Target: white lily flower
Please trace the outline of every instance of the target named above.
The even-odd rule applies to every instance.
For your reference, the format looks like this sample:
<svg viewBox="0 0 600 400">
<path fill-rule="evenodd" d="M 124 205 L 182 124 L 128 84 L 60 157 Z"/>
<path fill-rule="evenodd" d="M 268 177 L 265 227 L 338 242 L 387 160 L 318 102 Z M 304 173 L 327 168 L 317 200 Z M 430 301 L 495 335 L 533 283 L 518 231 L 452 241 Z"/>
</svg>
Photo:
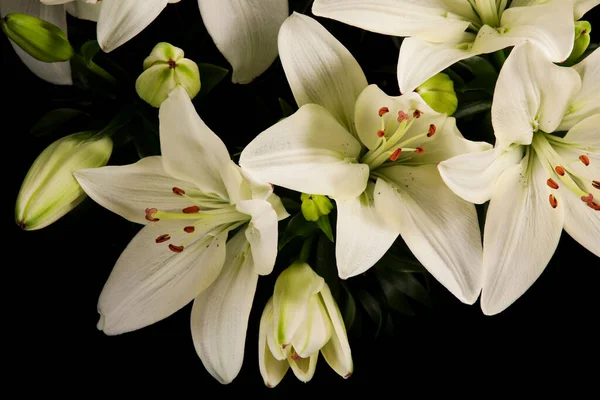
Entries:
<svg viewBox="0 0 600 400">
<path fill-rule="evenodd" d="M 99 298 L 98 310 L 101 315 L 98 328 L 110 335 L 120 334 L 145 327 L 169 316 L 194 300 L 192 315 L 192 333 L 196 350 L 209 373 L 222 383 L 231 382 L 241 368 L 247 323 L 258 276 L 271 273 L 276 257 L 278 216 L 283 219 L 287 214 L 270 185 L 258 183 L 244 173 L 231 161 L 225 145 L 200 119 L 185 89 L 177 87 L 160 107 L 160 132 L 162 157 L 147 157 L 132 165 L 79 170 L 74 173 L 84 191 L 99 204 L 133 222 L 147 224 L 134 238 L 119 258 Z M 238 228 L 239 232 L 227 243 L 228 233 Z"/>
<path fill-rule="evenodd" d="M 281 273 L 276 282 L 273 296 L 266 305 L 261 318 L 259 334 L 259 363 L 260 371 L 266 386 L 275 387 L 283 378 L 290 367 L 297 378 L 303 382 L 312 380 L 320 352 L 335 372 L 347 379 L 353 372 L 353 361 L 345 327 L 341 314 L 328 286 L 306 263 L 296 262 Z"/>
<path fill-rule="evenodd" d="M 583 246 L 600 257 L 600 204 L 594 197 L 600 189 L 600 115 L 597 106 L 600 77 L 600 51 L 596 51 L 574 68 L 557 67 L 534 45 L 526 43 L 515 47 L 505 63 L 497 81 L 492 108 L 492 120 L 497 140 L 496 148 L 481 153 L 465 154 L 441 163 L 439 169 L 445 182 L 459 195 L 470 201 L 481 203 L 490 200 L 484 232 L 484 278 L 481 306 L 485 314 L 491 315 L 503 311 L 522 295 L 541 274 L 555 251 L 563 229 Z M 563 126 L 569 129 L 565 137 L 555 134 Z"/>
<path fill-rule="evenodd" d="M 580 18 L 585 12 L 600 3 L 596 0 L 513 0 L 507 8 L 508 0 L 315 0 L 312 11 L 316 15 L 330 18 L 371 31 L 389 35 L 406 37 L 401 46 L 398 67 L 398 81 L 402 93 L 410 92 L 423 82 L 456 62 L 478 54 L 489 53 L 527 41 L 536 43 L 553 62 L 561 62 L 567 59 L 573 47 L 574 33 L 574 17 Z"/>
<path fill-rule="evenodd" d="M 277 56 L 277 34 L 280 26 L 289 13 L 287 0 L 198 0 L 199 9 L 205 25 L 216 46 L 233 67 L 232 82 L 237 83 L 248 83 L 261 74 L 271 65 Z M 176 3 L 181 0 L 104 0 L 98 23 L 98 40 L 104 52 L 110 52 L 137 35 L 151 23 L 169 3 Z"/>
<path fill-rule="evenodd" d="M 415 93 L 397 97 L 389 97 L 374 85 L 369 86 L 359 65 L 346 48 L 313 19 L 299 14 L 293 14 L 282 26 L 279 37 L 279 51 L 286 75 L 300 109 L 296 113 L 263 132 L 248 145 L 241 154 L 240 165 L 263 180 L 304 193 L 327 195 L 336 201 L 338 209 L 336 256 L 339 276 L 344 279 L 363 273 L 381 258 L 400 234 L 416 256 L 435 277 L 463 302 L 474 303 L 480 290 L 481 240 L 474 206 L 454 195 L 443 183 L 435 167 L 436 163 L 459 154 L 487 149 L 491 145 L 466 141 L 456 128 L 455 119 L 434 111 Z"/>
</svg>

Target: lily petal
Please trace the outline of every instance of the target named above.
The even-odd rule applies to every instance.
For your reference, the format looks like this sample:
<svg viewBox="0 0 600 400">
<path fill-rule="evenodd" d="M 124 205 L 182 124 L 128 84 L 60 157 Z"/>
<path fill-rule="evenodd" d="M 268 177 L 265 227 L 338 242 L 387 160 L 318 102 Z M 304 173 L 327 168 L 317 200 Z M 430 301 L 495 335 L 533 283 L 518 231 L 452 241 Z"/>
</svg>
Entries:
<svg viewBox="0 0 600 400">
<path fill-rule="evenodd" d="M 226 147 L 219 137 L 207 127 L 197 113 L 189 96 L 183 87 L 179 86 L 172 90 L 167 99 L 162 103 L 159 111 L 161 151 L 165 170 L 172 175 L 180 179 L 195 183 L 205 194 L 213 194 L 223 199 L 228 199 L 234 202 L 238 200 L 240 188 L 242 184 L 242 177 L 235 165 L 231 160 Z"/>
<path fill-rule="evenodd" d="M 33 16 L 49 22 L 57 26 L 66 34 L 67 30 L 66 15 L 63 7 L 50 6 L 42 4 L 37 0 L 2 0 L 0 3 L 0 13 L 4 16 L 11 13 L 21 13 Z M 46 63 L 35 59 L 28 54 L 12 41 L 10 42 L 16 53 L 27 67 L 38 77 L 48 82 L 58 85 L 72 85 L 71 68 L 69 62 Z"/>
<path fill-rule="evenodd" d="M 457 196 L 445 186 L 435 166 L 427 165 L 412 167 L 397 165 L 377 170 L 379 177 L 375 189 L 375 205 L 380 215 L 385 216 L 387 222 L 400 232 L 401 236 L 416 257 L 434 277 L 462 302 L 472 305 L 477 299 L 481 290 L 482 274 L 482 244 L 476 211 L 473 205 Z"/>
<path fill-rule="evenodd" d="M 97 35 L 99 44 L 104 52 L 110 52 L 130 40 L 138 34 L 154 21 L 170 1 L 166 0 L 103 0 L 97 26 Z"/>
<path fill-rule="evenodd" d="M 565 200 L 565 223 L 564 228 L 567 233 L 584 247 L 600 258 L 600 242 L 598 239 L 600 236 L 600 213 L 586 206 L 579 197 L 571 193 L 567 193 L 560 198 Z"/>
<path fill-rule="evenodd" d="M 335 301 L 327 284 L 325 284 L 320 294 L 321 294 L 324 303 L 332 323 L 333 327 L 333 331 L 330 341 L 320 350 L 326 361 L 334 371 L 344 378 L 348 378 L 353 372 L 353 363 L 350 346 L 348 340 L 346 330 L 341 313 Z"/>
<path fill-rule="evenodd" d="M 529 152 L 520 164 L 505 171 L 500 177 L 496 185 L 489 205 L 484 232 L 484 278 L 481 307 L 485 315 L 494 315 L 504 310 L 520 297 L 535 281 L 543 271 L 550 260 L 558 244 L 564 222 L 564 209 L 562 197 L 558 198 L 558 207 L 553 209 L 547 200 L 551 190 L 546 186 L 547 175 L 538 158 Z"/>
<path fill-rule="evenodd" d="M 291 342 L 297 355 L 302 358 L 307 358 L 314 354 L 318 354 L 319 350 L 329 341 L 332 335 L 333 328 L 327 311 L 319 295 L 315 294 L 310 297 L 309 301 L 308 312 L 305 321 L 296 332 Z"/>
<path fill-rule="evenodd" d="M 583 15 L 596 6 L 600 4 L 600 0 L 574 0 L 574 19 L 577 20 L 582 19 Z"/>
<path fill-rule="evenodd" d="M 72 1 L 65 4 L 65 8 L 67 12 L 77 18 L 97 22 L 100 14 L 102 3 L 101 1 L 95 3 L 83 1 Z"/>
<path fill-rule="evenodd" d="M 354 104 L 360 93 L 367 85 L 367 80 L 360 66 L 349 51 L 332 35 L 325 28 L 312 18 L 294 12 L 283 24 L 279 34 L 279 51 L 281 60 L 286 76 L 299 107 L 311 103 L 318 104 L 324 107 L 350 132 L 354 134 Z"/>
<path fill-rule="evenodd" d="M 600 113 L 584 119 L 568 131 L 564 138 L 566 142 L 578 144 L 583 147 L 587 147 L 592 149 L 596 152 L 600 150 L 600 136 L 599 132 L 600 122 Z"/>
<path fill-rule="evenodd" d="M 289 368 L 289 363 L 285 360 L 277 360 L 272 354 L 267 344 L 267 337 L 273 318 L 273 314 L 272 297 L 265 307 L 260 321 L 259 334 L 259 367 L 261 375 L 266 386 L 272 388 L 278 385 L 285 375 Z"/>
<path fill-rule="evenodd" d="M 124 166 L 110 166 L 92 169 L 75 170 L 74 175 L 82 189 L 97 203 L 109 210 L 133 222 L 144 224 L 148 223 L 145 217 L 147 208 L 155 208 L 166 211 L 179 211 L 184 208 L 190 206 L 190 201 L 173 193 L 173 187 L 182 189 L 190 193 L 194 191 L 193 185 L 187 182 L 175 179 L 164 170 L 160 155 L 142 159 L 136 163 Z"/>
<path fill-rule="evenodd" d="M 443 42 L 447 38 L 463 33 L 468 27 L 470 22 L 454 17 L 448 16 L 448 7 L 440 1 L 434 0 L 398 0 L 394 1 L 386 0 L 315 0 L 312 10 L 315 15 L 330 18 L 370 31 L 393 36 L 416 36 L 432 42 Z"/>
<path fill-rule="evenodd" d="M 272 206 L 268 201 L 262 200 L 244 200 L 236 203 L 236 209 L 240 212 L 250 215 L 252 218 L 245 230 L 245 235 L 247 240 L 250 244 L 255 272 L 260 275 L 267 275 L 272 272 L 277 254 L 278 226 L 278 218 L 276 213 Z"/>
<path fill-rule="evenodd" d="M 305 383 L 311 380 L 314 375 L 316 369 L 316 365 L 318 360 L 318 352 L 307 359 L 299 359 L 295 360 L 290 356 L 288 359 L 289 364 L 295 376 L 301 381 Z"/>
<path fill-rule="evenodd" d="M 165 233 L 173 236 L 169 242 L 179 245 L 179 240 L 184 235 L 181 221 L 159 221 L 143 228 L 133 239 L 121 255 L 111 273 L 103 289 L 98 302 L 98 311 L 102 317 L 97 327 L 109 335 L 121 334 L 148 326 L 169 316 L 183 307 L 209 286 L 219 275 L 225 259 L 225 244 L 227 233 L 216 235 L 197 233 L 194 241 L 186 245 L 184 250 L 178 253 L 170 250 L 167 243 L 157 243 L 156 239 Z M 181 235 L 174 236 L 179 231 Z"/>
<path fill-rule="evenodd" d="M 387 224 L 376 211 L 373 197 L 374 183 L 369 183 L 364 193 L 357 197 L 345 199 L 336 199 L 338 214 L 337 221 L 336 256 L 339 278 L 346 279 L 361 274 L 373 266 L 388 250 L 398 236 L 398 231 Z"/>
<path fill-rule="evenodd" d="M 512 146 L 505 150 L 500 148 L 490 149 L 485 151 L 469 153 L 457 156 L 442 162 L 438 165 L 438 170 L 442 178 L 448 187 L 456 194 L 462 198 L 472 203 L 481 204 L 487 201 L 491 198 L 495 184 L 499 176 L 507 169 L 519 163 L 523 157 L 523 147 L 519 146 Z"/>
<path fill-rule="evenodd" d="M 198 0 L 201 16 L 207 30 L 219 50 L 233 67 L 232 79 L 233 83 L 249 83 L 264 72 L 273 62 L 277 56 L 277 36 L 281 25 L 289 15 L 288 4 L 287 0 L 251 0 L 247 1 L 227 0 Z"/>
<path fill-rule="evenodd" d="M 227 253 L 222 272 L 210 288 L 202 293 L 195 299 L 191 316 L 191 329 L 194 346 L 203 364 L 209 373 L 222 384 L 230 383 L 240 371 L 243 362 L 246 333 L 251 309 L 258 280 L 258 276 L 254 271 L 248 245 L 244 233 L 240 231 L 227 243 Z"/>
<path fill-rule="evenodd" d="M 534 131 L 540 129 L 546 132 L 553 132 L 558 126 L 571 99 L 581 89 L 581 80 L 579 76 L 573 69 L 556 66 L 547 58 L 537 46 L 526 42 L 514 48 L 505 63 L 499 75 L 495 90 L 492 107 L 492 122 L 497 140 L 497 147 L 506 148 L 512 143 L 530 145 Z"/>
<path fill-rule="evenodd" d="M 273 184 L 301 192 L 341 197 L 356 196 L 364 190 L 369 174 L 368 166 L 356 162 L 361 150 L 360 143 L 341 126 L 329 112 L 322 107 L 315 104 L 310 104 L 301 107 L 295 114 L 279 122 L 259 135 L 243 150 L 239 160 L 240 165 L 258 178 Z"/>
</svg>

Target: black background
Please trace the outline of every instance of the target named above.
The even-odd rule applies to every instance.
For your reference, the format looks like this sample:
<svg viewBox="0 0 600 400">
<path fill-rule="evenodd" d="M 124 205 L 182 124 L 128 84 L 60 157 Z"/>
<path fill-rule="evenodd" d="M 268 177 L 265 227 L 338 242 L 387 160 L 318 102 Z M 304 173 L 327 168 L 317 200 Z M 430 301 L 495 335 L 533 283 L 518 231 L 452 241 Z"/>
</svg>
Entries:
<svg viewBox="0 0 600 400">
<path fill-rule="evenodd" d="M 400 317 L 392 335 L 351 334 L 350 338 L 356 373 L 345 382 L 320 359 L 314 379 L 304 386 L 290 373 L 276 389 L 264 389 L 257 365 L 257 331 L 261 310 L 272 290 L 273 278 L 261 279 L 249 323 L 244 366 L 232 385 L 221 386 L 205 371 L 194 350 L 189 329 L 190 305 L 164 321 L 141 330 L 112 338 L 97 330 L 96 300 L 118 256 L 138 228 L 88 200 L 54 225 L 39 231 L 23 232 L 13 223 L 14 204 L 21 182 L 35 157 L 58 136 L 36 138 L 29 130 L 45 112 L 71 103 L 65 99 L 83 95 L 78 89 L 55 87 L 36 78 L 22 64 L 3 35 L 2 40 L 2 134 L 4 155 L 3 174 L 9 181 L 3 192 L 4 248 L 3 279 L 5 351 L 10 380 L 16 382 L 23 378 L 32 383 L 17 386 L 22 392 L 43 390 L 47 393 L 96 394 L 116 395 L 124 390 L 131 393 L 188 392 L 202 396 L 205 390 L 236 391 L 244 384 L 268 394 L 287 394 L 287 388 L 313 391 L 325 384 L 342 388 L 354 385 L 393 386 L 392 395 L 410 392 L 428 393 L 439 390 L 468 394 L 482 393 L 479 388 L 500 389 L 522 381 L 536 389 L 567 383 L 575 390 L 591 384 L 598 373 L 599 339 L 598 319 L 600 268 L 598 259 L 565 234 L 550 264 L 529 291 L 503 313 L 492 317 L 483 316 L 478 305 L 464 306 L 437 283 L 433 287 L 435 306 L 412 317 Z M 233 85 L 228 75 L 207 98 L 194 101 L 200 115 L 235 153 L 255 135 L 281 118 L 277 97 L 295 104 L 278 60 L 264 75 L 250 85 Z M 188 58 L 230 68 L 204 31 L 195 1 L 187 1 L 171 6 L 144 32 L 110 55 L 133 76 L 140 74 L 142 62 L 157 41 L 167 41 L 184 49 Z M 391 95 L 399 93 L 394 75 L 384 71 L 397 63 L 397 49 L 392 39 L 326 20 L 319 20 L 352 51 L 366 72 L 370 83 L 377 83 Z M 93 99 L 94 116 L 105 124 L 125 100 Z M 93 38 L 94 24 L 69 18 L 71 36 Z M 138 159 L 132 144 L 116 149 L 110 164 L 126 164 Z M 596 9 L 585 18 L 594 24 L 599 14 Z M 291 1 L 293 10 L 301 10 L 303 1 Z"/>
</svg>

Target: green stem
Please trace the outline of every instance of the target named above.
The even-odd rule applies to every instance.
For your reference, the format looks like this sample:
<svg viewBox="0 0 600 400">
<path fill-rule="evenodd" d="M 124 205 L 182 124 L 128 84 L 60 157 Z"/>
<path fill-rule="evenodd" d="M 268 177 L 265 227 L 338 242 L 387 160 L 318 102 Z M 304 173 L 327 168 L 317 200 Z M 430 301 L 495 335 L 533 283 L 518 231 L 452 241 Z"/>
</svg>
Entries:
<svg viewBox="0 0 600 400">
<path fill-rule="evenodd" d="M 500 71 L 503 65 L 506 60 L 506 56 L 503 49 L 501 49 L 492 53 L 492 57 L 493 61 L 496 66 L 498 71 Z"/>
<path fill-rule="evenodd" d="M 308 237 L 304 242 L 300 253 L 298 257 L 298 261 L 303 262 L 307 262 L 310 257 L 312 250 L 312 246 L 316 235 L 311 235 L 313 236 Z"/>
<path fill-rule="evenodd" d="M 88 70 L 114 85 L 117 81 L 116 80 L 112 75 L 92 61 L 88 61 L 87 66 Z"/>
</svg>

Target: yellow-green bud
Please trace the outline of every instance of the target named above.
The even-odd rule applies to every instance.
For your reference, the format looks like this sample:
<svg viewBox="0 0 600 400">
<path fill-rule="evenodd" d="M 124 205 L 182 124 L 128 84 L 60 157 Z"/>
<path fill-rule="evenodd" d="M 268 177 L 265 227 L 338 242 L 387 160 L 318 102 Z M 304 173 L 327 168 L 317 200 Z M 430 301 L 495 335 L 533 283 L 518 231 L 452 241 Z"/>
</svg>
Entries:
<svg viewBox="0 0 600 400">
<path fill-rule="evenodd" d="M 423 83 L 415 90 L 431 108 L 440 113 L 445 113 L 448 115 L 452 115 L 456 110 L 458 105 L 458 101 L 454 87 L 454 83 L 447 74 L 439 73 Z"/>
<path fill-rule="evenodd" d="M 145 101 L 154 107 L 160 107 L 161 103 L 167 98 L 169 94 L 177 85 L 181 85 L 192 99 L 199 93 L 201 85 L 199 69 L 196 63 L 188 59 L 184 58 L 184 50 L 163 42 L 156 45 L 151 53 L 144 61 L 144 71 L 138 78 L 136 82 L 136 90 L 139 96 Z"/>
<path fill-rule="evenodd" d="M 53 223 L 78 205 L 85 198 L 85 194 L 74 177 L 73 172 L 80 169 L 101 167 L 107 164 L 112 152 L 113 142 L 109 136 L 99 137 L 92 132 L 82 132 L 67 136 L 56 141 L 46 148 L 36 159 L 30 168 L 23 182 L 16 201 L 15 216 L 17 224 L 25 230 L 35 230 L 43 228 Z"/>
<path fill-rule="evenodd" d="M 73 56 L 74 51 L 67 38 L 66 34 L 57 26 L 41 19 L 25 14 L 13 13 L 7 15 L 4 19 L 0 20 L 0 24 L 4 33 L 15 43 L 34 58 L 40 61 L 49 63 L 67 61 Z"/>
<path fill-rule="evenodd" d="M 590 43 L 591 24 L 586 21 L 576 21 L 575 24 L 575 37 L 573 50 L 567 59 L 564 63 L 570 65 L 576 62 L 582 55 L 588 47 Z"/>
<path fill-rule="evenodd" d="M 321 216 L 328 215 L 333 208 L 333 204 L 331 202 L 328 197 L 322 195 L 318 195 L 302 193 L 301 198 L 302 203 L 301 206 L 301 210 L 304 217 L 307 221 L 317 221 Z"/>
</svg>

